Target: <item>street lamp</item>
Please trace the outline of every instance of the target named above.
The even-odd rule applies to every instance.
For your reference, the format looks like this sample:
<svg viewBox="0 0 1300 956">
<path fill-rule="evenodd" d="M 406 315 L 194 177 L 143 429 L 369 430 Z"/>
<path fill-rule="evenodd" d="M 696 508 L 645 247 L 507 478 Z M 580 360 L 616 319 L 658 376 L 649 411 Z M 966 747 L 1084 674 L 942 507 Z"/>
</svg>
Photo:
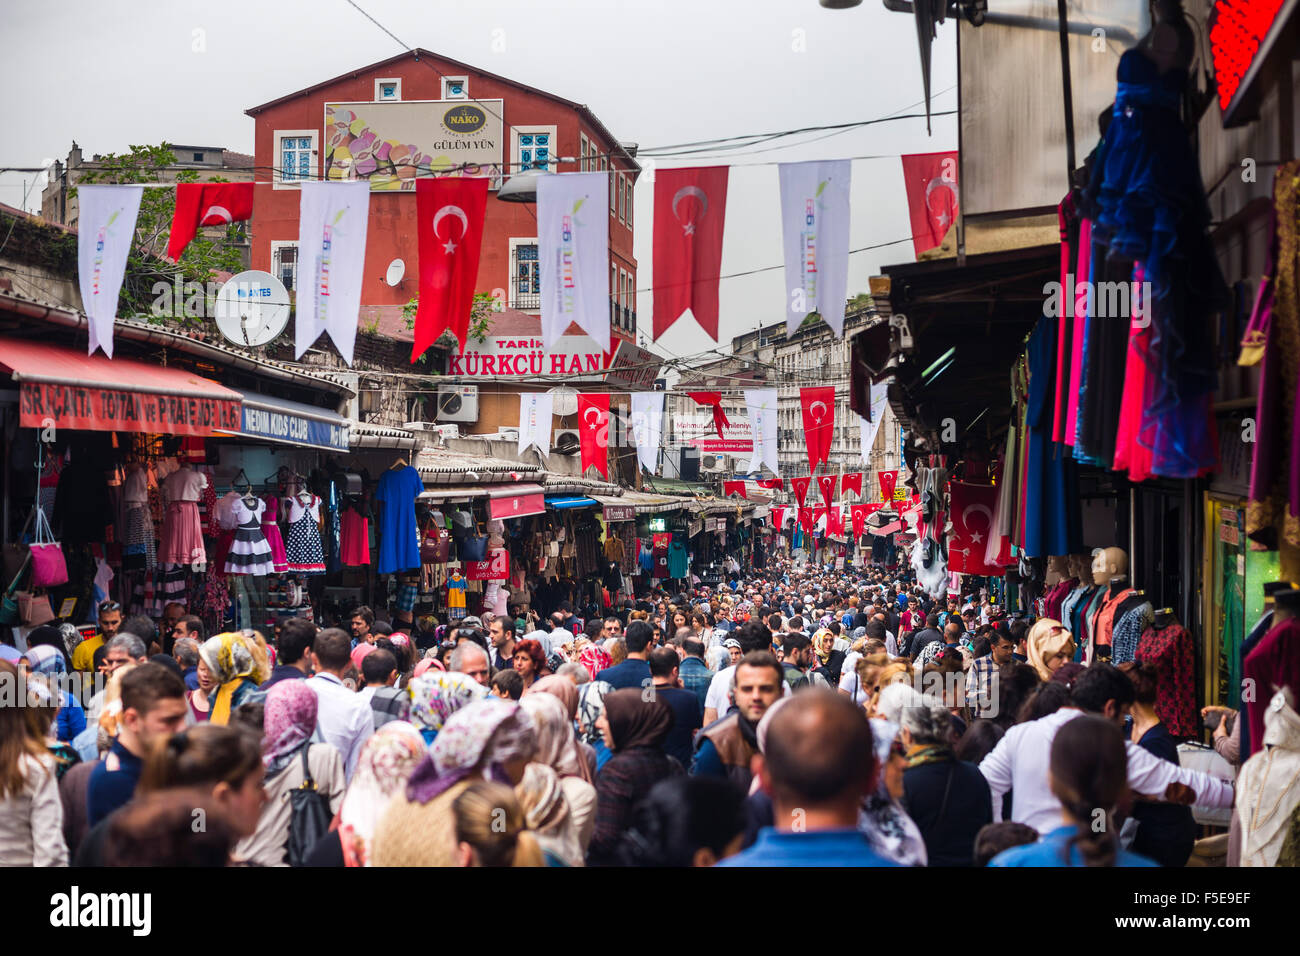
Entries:
<svg viewBox="0 0 1300 956">
<path fill-rule="evenodd" d="M 554 175 L 549 170 L 538 168 L 530 168 L 514 173 L 508 177 L 497 192 L 497 198 L 502 201 L 520 203 L 535 203 L 537 199 L 537 183 L 540 176 Z"/>
</svg>

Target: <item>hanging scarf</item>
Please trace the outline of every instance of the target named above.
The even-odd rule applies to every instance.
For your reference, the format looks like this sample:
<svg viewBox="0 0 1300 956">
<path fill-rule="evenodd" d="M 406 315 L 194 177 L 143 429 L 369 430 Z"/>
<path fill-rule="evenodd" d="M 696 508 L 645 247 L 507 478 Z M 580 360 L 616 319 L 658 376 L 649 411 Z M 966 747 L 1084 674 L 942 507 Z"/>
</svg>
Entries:
<svg viewBox="0 0 1300 956">
<path fill-rule="evenodd" d="M 318 700 L 316 693 L 300 680 L 281 680 L 271 687 L 264 704 L 263 741 L 263 760 L 268 778 L 275 776 L 299 758 L 300 753 L 309 743 L 317 724 Z"/>
<path fill-rule="evenodd" d="M 227 632 L 211 637 L 200 646 L 200 656 L 219 688 L 211 707 L 209 722 L 215 725 L 224 725 L 228 723 L 235 693 L 248 679 L 258 682 L 254 675 L 259 669 L 253 653 L 245 639 L 240 633 Z"/>
</svg>

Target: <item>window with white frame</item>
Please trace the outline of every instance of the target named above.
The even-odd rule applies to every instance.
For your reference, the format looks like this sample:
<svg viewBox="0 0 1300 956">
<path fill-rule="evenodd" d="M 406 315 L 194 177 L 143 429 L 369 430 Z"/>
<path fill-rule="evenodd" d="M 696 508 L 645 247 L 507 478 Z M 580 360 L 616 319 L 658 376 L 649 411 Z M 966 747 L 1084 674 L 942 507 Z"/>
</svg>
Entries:
<svg viewBox="0 0 1300 956">
<path fill-rule="evenodd" d="M 626 327 L 629 332 L 635 333 L 636 329 L 635 274 L 629 271 L 628 276 L 628 313 Z"/>
<path fill-rule="evenodd" d="M 556 157 L 555 150 L 556 126 L 538 127 L 514 127 L 514 154 L 512 171 L 521 171 L 529 169 L 547 169 Z"/>
<path fill-rule="evenodd" d="M 317 146 L 317 130 L 276 130 L 275 135 L 275 148 L 277 160 L 275 183 L 276 188 L 286 188 L 303 180 L 311 180 L 315 178 Z"/>
<path fill-rule="evenodd" d="M 290 241 L 271 241 L 271 273 L 282 281 L 287 291 L 293 291 L 296 287 L 296 283 L 298 259 L 297 254 L 297 243 Z"/>
<path fill-rule="evenodd" d="M 442 77 L 442 96 L 444 100 L 468 99 L 468 78 L 464 76 Z"/>
<path fill-rule="evenodd" d="M 618 268 L 616 264 L 611 263 L 610 295 L 611 303 L 612 323 L 617 327 L 621 327 L 621 317 L 618 307 Z"/>
<path fill-rule="evenodd" d="M 625 192 L 626 222 L 631 229 L 633 218 L 632 202 L 633 198 L 633 180 L 631 176 L 627 176 L 624 186 Z"/>
<path fill-rule="evenodd" d="M 617 218 L 618 212 L 618 186 L 617 182 L 618 178 L 615 174 L 615 172 L 611 170 L 608 177 L 609 183 L 610 216 Z"/>
<path fill-rule="evenodd" d="M 580 133 L 580 149 L 579 153 L 580 159 L 580 171 L 585 172 L 589 170 L 589 141 L 584 133 Z"/>
<path fill-rule="evenodd" d="M 511 277 L 509 299 L 510 307 L 524 311 L 531 311 L 541 309 L 540 263 L 538 246 L 536 238 L 510 239 Z"/>
<path fill-rule="evenodd" d="M 401 100 L 401 78 L 377 78 L 375 82 L 374 100 L 378 102 Z"/>
</svg>

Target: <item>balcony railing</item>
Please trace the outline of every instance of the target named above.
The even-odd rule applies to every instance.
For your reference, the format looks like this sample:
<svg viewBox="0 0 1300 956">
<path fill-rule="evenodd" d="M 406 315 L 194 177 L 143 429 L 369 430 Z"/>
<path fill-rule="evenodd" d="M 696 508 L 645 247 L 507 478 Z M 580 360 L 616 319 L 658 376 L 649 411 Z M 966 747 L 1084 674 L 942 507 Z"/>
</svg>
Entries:
<svg viewBox="0 0 1300 956">
<path fill-rule="evenodd" d="M 510 304 L 512 308 L 523 310 L 536 310 L 541 308 L 541 297 L 539 280 L 535 278 L 516 276 L 512 278 L 510 292 Z"/>
</svg>

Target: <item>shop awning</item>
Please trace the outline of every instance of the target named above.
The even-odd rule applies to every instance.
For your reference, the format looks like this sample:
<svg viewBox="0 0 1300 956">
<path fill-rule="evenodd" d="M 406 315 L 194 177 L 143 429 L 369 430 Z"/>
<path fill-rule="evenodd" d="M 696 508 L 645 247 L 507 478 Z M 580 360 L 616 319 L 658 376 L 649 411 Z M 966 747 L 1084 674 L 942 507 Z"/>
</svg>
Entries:
<svg viewBox="0 0 1300 956">
<path fill-rule="evenodd" d="M 422 437 L 409 430 L 363 422 L 351 421 L 349 431 L 349 444 L 351 449 L 366 448 L 385 448 L 415 450 L 422 445 Z"/>
<path fill-rule="evenodd" d="M 42 427 L 52 423 L 55 428 L 207 436 L 240 427 L 240 393 L 194 373 L 124 358 L 110 359 L 101 354 L 92 355 L 35 341 L 0 338 L 0 366 L 8 370 L 20 385 L 20 425 L 27 428 Z"/>
<path fill-rule="evenodd" d="M 481 486 L 442 485 L 428 488 L 418 496 L 418 500 L 433 502 L 481 498 L 485 496 L 487 492 L 485 488 Z"/>
<path fill-rule="evenodd" d="M 593 498 L 582 496 L 545 496 L 545 504 L 548 509 L 557 510 L 563 510 L 595 506 L 598 502 Z"/>
<path fill-rule="evenodd" d="M 489 506 L 489 517 L 496 519 L 505 519 L 543 513 L 547 507 L 542 486 L 534 484 L 515 484 L 498 486 L 488 489 Z"/>
<path fill-rule="evenodd" d="M 349 420 L 338 414 L 319 407 L 251 392 L 242 392 L 242 429 L 233 432 L 221 430 L 220 434 L 236 435 L 303 447 L 345 452 L 349 450 Z"/>
</svg>

